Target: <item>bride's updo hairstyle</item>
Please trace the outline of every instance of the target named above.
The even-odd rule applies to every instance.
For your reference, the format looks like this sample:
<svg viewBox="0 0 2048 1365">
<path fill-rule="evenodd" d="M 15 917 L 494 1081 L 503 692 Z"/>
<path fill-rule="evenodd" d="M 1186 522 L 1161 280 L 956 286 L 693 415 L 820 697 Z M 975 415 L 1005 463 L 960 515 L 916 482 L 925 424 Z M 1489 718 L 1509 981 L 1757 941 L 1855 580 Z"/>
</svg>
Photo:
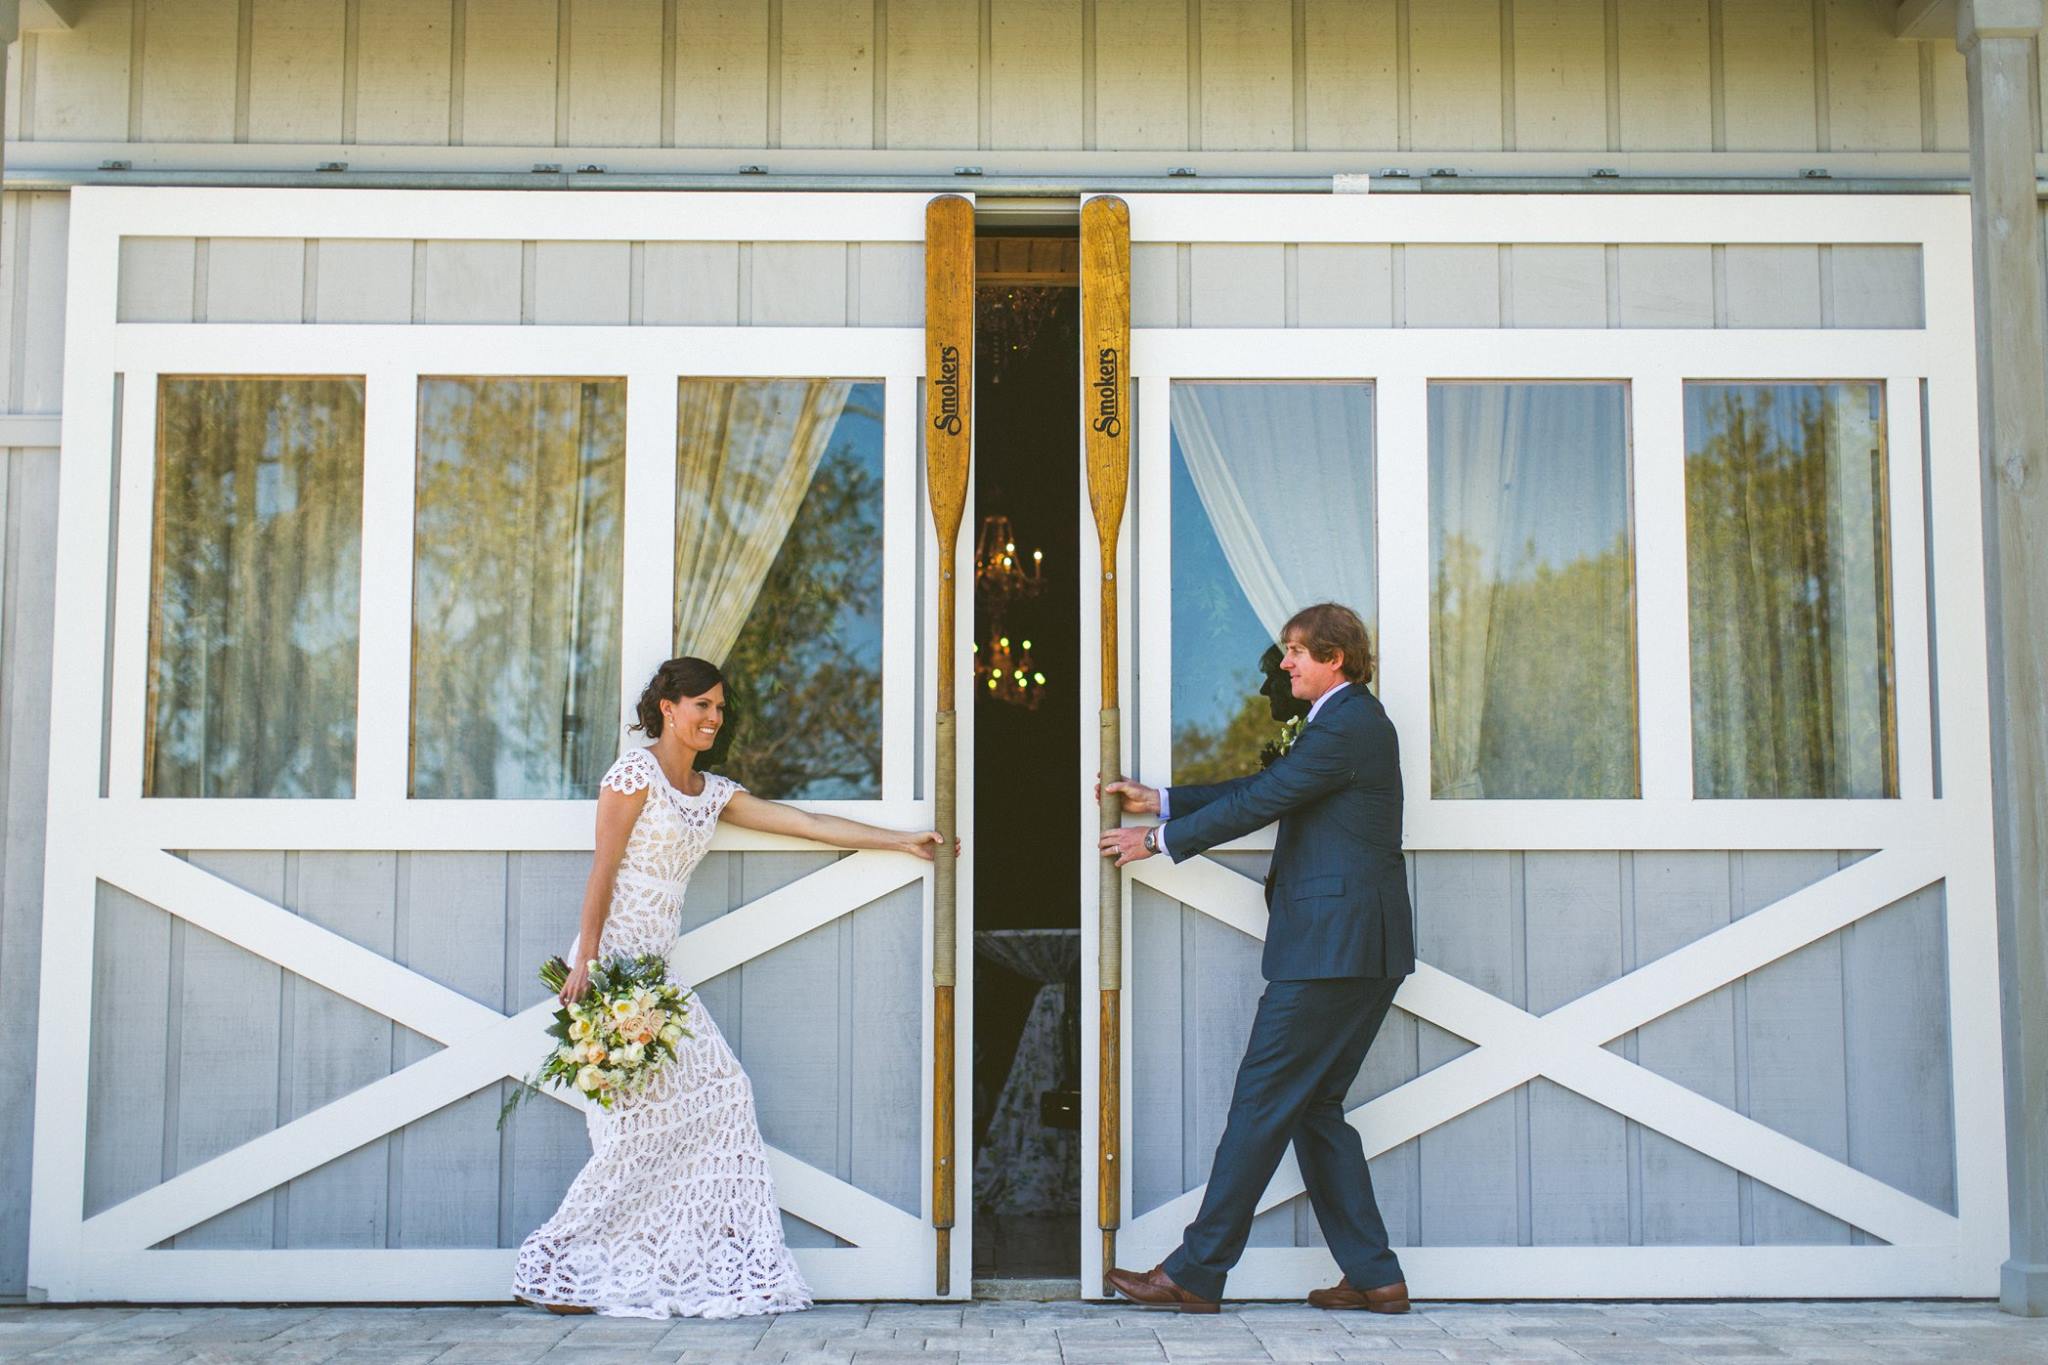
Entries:
<svg viewBox="0 0 2048 1365">
<path fill-rule="evenodd" d="M 662 701 L 678 702 L 687 697 L 697 697 L 724 683 L 725 677 L 717 666 L 700 658 L 685 656 L 670 659 L 658 667 L 637 703 L 638 722 L 630 728 L 642 731 L 651 739 L 658 739 L 663 731 Z"/>
</svg>

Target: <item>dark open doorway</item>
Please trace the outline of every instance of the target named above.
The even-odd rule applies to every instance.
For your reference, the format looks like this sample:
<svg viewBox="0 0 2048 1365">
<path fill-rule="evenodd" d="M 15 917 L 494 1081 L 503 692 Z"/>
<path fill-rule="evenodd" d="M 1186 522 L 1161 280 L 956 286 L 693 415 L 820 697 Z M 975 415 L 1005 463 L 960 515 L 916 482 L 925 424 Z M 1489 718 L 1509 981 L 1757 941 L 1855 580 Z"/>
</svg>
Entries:
<svg viewBox="0 0 2048 1365">
<path fill-rule="evenodd" d="M 977 537 L 975 737 L 974 1277 L 981 1281 L 1079 1278 L 1079 923 L 1075 891 L 1081 871 L 1075 794 L 1079 788 L 1079 498 L 1078 245 L 1074 236 L 984 234 L 978 242 L 975 394 L 977 491 L 968 533 Z"/>
</svg>

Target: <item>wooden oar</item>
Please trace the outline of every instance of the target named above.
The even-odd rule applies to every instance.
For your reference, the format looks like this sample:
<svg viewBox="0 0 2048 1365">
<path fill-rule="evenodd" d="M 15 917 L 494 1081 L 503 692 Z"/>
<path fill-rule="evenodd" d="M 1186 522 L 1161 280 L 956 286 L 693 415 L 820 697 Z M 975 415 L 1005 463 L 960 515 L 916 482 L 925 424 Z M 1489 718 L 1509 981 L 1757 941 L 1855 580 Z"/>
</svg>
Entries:
<svg viewBox="0 0 2048 1365">
<path fill-rule="evenodd" d="M 1121 777 L 1118 641 L 1117 547 L 1128 493 L 1131 416 L 1128 371 L 1130 315 L 1129 206 L 1119 198 L 1104 195 L 1085 202 L 1081 217 L 1082 366 L 1084 437 L 1089 493 L 1100 545 L 1101 643 L 1100 782 L 1105 786 Z M 1114 1265 L 1116 1232 L 1120 1222 L 1120 999 L 1122 944 L 1122 874 L 1112 861 L 1099 858 L 1099 1053 L 1098 1212 L 1104 1271 Z M 1121 799 L 1109 795 L 1100 801 L 1100 829 L 1107 831 L 1121 825 Z"/>
<path fill-rule="evenodd" d="M 951 1233 L 955 1220 L 955 1020 L 957 868 L 953 845 L 957 836 L 955 678 L 955 550 L 967 492 L 972 443 L 971 402 L 973 379 L 974 259 L 973 205 L 963 197 L 947 194 L 929 201 L 926 220 L 926 477 L 937 538 L 939 576 L 936 637 L 938 654 L 935 753 L 936 826 L 943 839 L 935 852 L 933 955 L 934 1016 L 932 1182 L 937 1265 L 936 1292 L 941 1298 L 950 1294 Z"/>
</svg>

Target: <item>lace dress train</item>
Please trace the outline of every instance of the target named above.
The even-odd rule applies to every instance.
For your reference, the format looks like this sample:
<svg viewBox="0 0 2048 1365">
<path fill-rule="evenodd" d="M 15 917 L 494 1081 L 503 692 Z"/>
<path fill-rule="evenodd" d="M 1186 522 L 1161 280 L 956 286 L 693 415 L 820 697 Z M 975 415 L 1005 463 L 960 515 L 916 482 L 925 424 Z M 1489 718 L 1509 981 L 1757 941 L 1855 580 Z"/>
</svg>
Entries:
<svg viewBox="0 0 2048 1365">
<path fill-rule="evenodd" d="M 555 1215 L 520 1246 L 513 1291 L 534 1302 L 579 1305 L 613 1316 L 727 1318 L 809 1308 L 811 1293 L 788 1250 L 748 1078 L 706 1009 L 693 997 L 676 1059 L 659 1070 L 645 1092 L 621 1096 L 609 1111 L 591 1105 L 587 1115 L 593 1155 L 572 1183 Z M 688 876 L 708 847 L 719 813 L 739 785 L 714 774 L 695 798 L 673 788 L 648 750 L 634 748 L 608 771 L 602 785 L 626 793 L 651 788 L 622 858 L 598 956 L 672 951 Z"/>
</svg>

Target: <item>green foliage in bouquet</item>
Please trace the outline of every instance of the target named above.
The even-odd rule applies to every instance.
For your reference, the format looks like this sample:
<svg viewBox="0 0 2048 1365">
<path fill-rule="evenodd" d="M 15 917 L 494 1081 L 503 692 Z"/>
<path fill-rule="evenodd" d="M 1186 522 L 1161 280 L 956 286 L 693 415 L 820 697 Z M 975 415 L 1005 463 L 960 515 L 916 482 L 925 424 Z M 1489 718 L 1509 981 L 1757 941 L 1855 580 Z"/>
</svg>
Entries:
<svg viewBox="0 0 2048 1365">
<path fill-rule="evenodd" d="M 589 963 L 588 988 L 578 1000 L 558 1009 L 546 1032 L 556 1043 L 534 1074 L 512 1091 L 497 1122 L 501 1129 L 516 1109 L 545 1083 L 573 1091 L 609 1110 L 619 1095 L 642 1091 L 662 1064 L 675 1058 L 677 1043 L 693 1035 L 684 1025 L 690 991 L 668 982 L 666 961 L 658 955 L 645 954 L 634 957 L 619 956 Z M 543 962 L 538 975 L 550 991 L 559 995 L 571 970 L 561 957 Z"/>
</svg>

